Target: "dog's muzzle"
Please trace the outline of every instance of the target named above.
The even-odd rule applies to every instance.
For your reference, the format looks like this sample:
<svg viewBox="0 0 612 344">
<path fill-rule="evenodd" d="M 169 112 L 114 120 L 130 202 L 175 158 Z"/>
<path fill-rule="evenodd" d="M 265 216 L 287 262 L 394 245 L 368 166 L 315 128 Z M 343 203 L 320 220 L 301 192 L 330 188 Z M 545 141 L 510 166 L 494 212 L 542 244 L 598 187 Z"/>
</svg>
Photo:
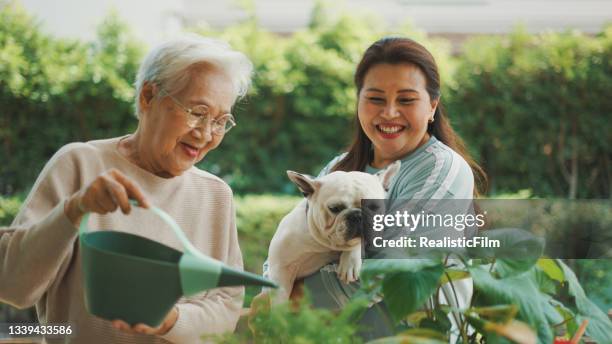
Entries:
<svg viewBox="0 0 612 344">
<path fill-rule="evenodd" d="M 347 230 L 345 235 L 346 241 L 357 237 L 361 237 L 362 233 L 362 209 L 356 208 L 348 211 L 345 217 L 345 219 Z"/>
</svg>

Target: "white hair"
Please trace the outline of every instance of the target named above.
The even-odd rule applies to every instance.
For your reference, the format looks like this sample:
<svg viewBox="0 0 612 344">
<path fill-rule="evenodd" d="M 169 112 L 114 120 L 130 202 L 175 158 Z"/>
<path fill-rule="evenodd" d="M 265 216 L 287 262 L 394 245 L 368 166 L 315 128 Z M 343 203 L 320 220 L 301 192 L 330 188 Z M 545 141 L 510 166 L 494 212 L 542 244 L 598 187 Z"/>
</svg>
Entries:
<svg viewBox="0 0 612 344">
<path fill-rule="evenodd" d="M 136 93 L 135 100 L 135 114 L 139 119 L 140 113 L 139 98 L 145 83 L 151 83 L 160 87 L 172 95 L 181 92 L 191 80 L 190 67 L 203 64 L 209 64 L 221 69 L 224 73 L 230 77 L 234 90 L 236 99 L 245 96 L 250 85 L 253 66 L 251 62 L 243 53 L 233 50 L 228 43 L 223 41 L 204 37 L 196 34 L 185 34 L 180 37 L 165 42 L 150 51 L 141 64 L 135 82 Z"/>
</svg>

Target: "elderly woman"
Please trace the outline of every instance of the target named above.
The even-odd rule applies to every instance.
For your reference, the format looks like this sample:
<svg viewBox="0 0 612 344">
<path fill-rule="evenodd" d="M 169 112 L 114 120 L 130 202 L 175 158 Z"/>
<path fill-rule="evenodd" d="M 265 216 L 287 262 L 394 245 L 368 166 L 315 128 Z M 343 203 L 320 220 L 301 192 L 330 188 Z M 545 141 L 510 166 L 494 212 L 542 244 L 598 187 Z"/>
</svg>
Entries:
<svg viewBox="0 0 612 344">
<path fill-rule="evenodd" d="M 141 324 L 131 327 L 119 319 L 112 322 L 90 316 L 84 305 L 80 255 L 77 243 L 77 228 L 85 212 L 108 214 L 119 208 L 125 215 L 132 211 L 128 198 L 136 199 L 143 208 L 153 204 L 165 210 L 181 225 L 190 241 L 202 252 L 231 266 L 242 268 L 242 259 L 237 237 L 231 189 L 221 179 L 194 166 L 210 151 L 216 148 L 236 122 L 230 112 L 235 101 L 247 92 L 253 65 L 242 53 L 234 51 L 225 43 L 193 35 L 163 43 L 147 55 L 137 74 L 135 108 L 139 123 L 135 132 L 126 136 L 82 143 L 71 143 L 61 148 L 46 164 L 13 224 L 18 229 L 3 238 L 3 261 L 0 265 L 0 300 L 22 308 L 35 305 L 41 323 L 69 323 L 77 330 L 68 339 L 76 343 L 196 343 L 203 333 L 217 333 L 234 330 L 243 298 L 243 288 L 219 288 L 188 298 L 182 298 L 157 329 Z M 181 245 L 168 228 L 155 222 L 155 217 L 145 211 L 136 211 L 130 216 L 112 215 L 93 215 L 88 227 L 99 229 L 118 229 L 141 235 L 179 249 Z"/>
</svg>

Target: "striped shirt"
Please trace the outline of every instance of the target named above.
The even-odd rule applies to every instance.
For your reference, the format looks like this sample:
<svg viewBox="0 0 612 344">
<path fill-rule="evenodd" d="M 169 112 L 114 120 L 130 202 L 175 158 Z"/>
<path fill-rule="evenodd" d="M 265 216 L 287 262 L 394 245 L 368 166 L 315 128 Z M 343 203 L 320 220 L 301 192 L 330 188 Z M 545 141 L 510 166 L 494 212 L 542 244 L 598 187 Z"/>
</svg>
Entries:
<svg viewBox="0 0 612 344">
<path fill-rule="evenodd" d="M 412 200 L 416 209 L 434 208 L 437 199 L 451 199 L 468 200 L 473 198 L 474 178 L 471 168 L 461 156 L 432 135 L 427 142 L 402 159 L 400 169 L 393 179 L 387 194 L 388 200 Z M 305 278 L 305 285 L 310 292 L 314 307 L 333 309 L 340 309 L 349 302 L 350 298 L 359 288 L 359 282 L 344 284 L 338 279 L 336 271 L 337 263 L 324 266 L 319 272 Z M 394 334 L 393 329 L 388 326 L 393 323 L 383 303 L 372 306 L 363 316 L 359 323 L 366 328 L 358 334 L 365 340 L 370 340 Z M 460 299 L 460 304 L 454 306 L 464 307 L 468 305 L 472 292 L 472 283 L 471 278 L 453 282 Z M 345 153 L 338 156 L 328 163 L 318 175 L 322 176 L 328 174 L 335 164 L 344 157 Z M 375 174 L 381 170 L 367 165 L 365 172 Z M 446 284 L 443 289 L 448 289 Z"/>
<path fill-rule="evenodd" d="M 401 166 L 388 190 L 387 199 L 411 199 L 427 201 L 433 199 L 471 199 L 473 195 L 474 179 L 471 168 L 461 156 L 432 135 L 429 141 L 401 160 Z M 318 175 L 322 176 L 328 174 L 331 169 L 338 161 L 344 157 L 345 153 L 333 159 Z M 381 170 L 367 165 L 365 172 L 375 174 Z"/>
</svg>

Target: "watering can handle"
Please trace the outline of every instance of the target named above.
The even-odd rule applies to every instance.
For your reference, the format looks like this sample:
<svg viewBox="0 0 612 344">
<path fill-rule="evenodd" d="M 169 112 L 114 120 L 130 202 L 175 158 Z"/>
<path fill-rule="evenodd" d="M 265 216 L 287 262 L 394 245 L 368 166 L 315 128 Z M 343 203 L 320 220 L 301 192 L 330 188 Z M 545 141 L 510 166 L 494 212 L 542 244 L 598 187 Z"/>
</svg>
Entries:
<svg viewBox="0 0 612 344">
<path fill-rule="evenodd" d="M 196 256 L 200 257 L 204 256 L 191 244 L 180 227 L 172 217 L 162 210 L 152 205 L 149 209 L 157 215 L 167 224 L 171 227 L 177 237 L 184 247 L 185 251 Z M 89 218 L 90 214 L 89 212 L 84 214 L 79 227 L 79 235 L 84 235 L 88 230 L 87 225 Z M 137 206 L 137 202 L 131 199 L 130 202 L 133 206 Z"/>
</svg>

